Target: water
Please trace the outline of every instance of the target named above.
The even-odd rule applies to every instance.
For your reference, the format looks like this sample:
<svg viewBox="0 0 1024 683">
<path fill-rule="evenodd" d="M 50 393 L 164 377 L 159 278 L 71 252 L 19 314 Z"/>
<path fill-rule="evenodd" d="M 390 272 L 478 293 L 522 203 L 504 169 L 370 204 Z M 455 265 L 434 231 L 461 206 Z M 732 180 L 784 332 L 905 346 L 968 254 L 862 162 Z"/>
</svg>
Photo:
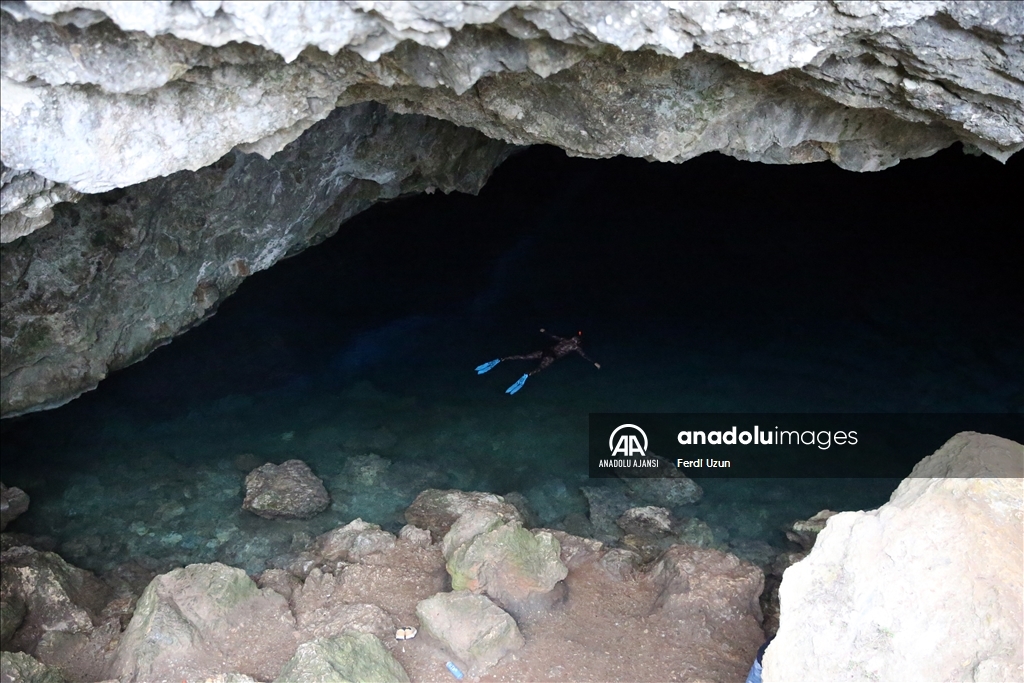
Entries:
<svg viewBox="0 0 1024 683">
<path fill-rule="evenodd" d="M 625 159 L 594 161 L 567 158 L 558 150 L 535 148 L 506 162 L 479 196 L 420 196 L 380 205 L 347 223 L 326 243 L 250 278 L 211 320 L 60 409 L 3 422 L 3 480 L 29 491 L 33 506 L 9 530 L 52 536 L 67 559 L 98 571 L 132 559 L 159 571 L 191 562 L 221 561 L 258 573 L 267 560 L 302 546 L 312 536 L 359 516 L 396 532 L 409 501 L 428 486 L 524 493 L 544 526 L 563 526 L 588 511 L 580 486 L 620 484 L 587 479 L 586 431 L 589 412 L 1024 412 L 1020 255 L 1021 237 L 1007 218 L 1021 161 L 1004 166 L 952 150 L 878 174 L 857 175 L 826 166 L 772 167 L 710 155 L 677 167 Z M 720 543 L 756 555 L 757 542 L 785 547 L 781 526 L 824 509 L 870 509 L 884 503 L 899 480 L 705 480 L 701 502 L 675 511 L 708 522 Z M 330 509 L 308 521 L 267 521 L 240 510 L 244 476 L 253 466 L 301 458 L 323 479 L 334 501 Z M 472 368 L 492 358 L 545 348 L 541 327 L 565 336 L 583 330 L 585 351 L 603 366 L 601 370 L 571 355 L 530 380 L 514 398 L 503 393 L 533 363 L 509 361 L 478 377 Z"/>
</svg>

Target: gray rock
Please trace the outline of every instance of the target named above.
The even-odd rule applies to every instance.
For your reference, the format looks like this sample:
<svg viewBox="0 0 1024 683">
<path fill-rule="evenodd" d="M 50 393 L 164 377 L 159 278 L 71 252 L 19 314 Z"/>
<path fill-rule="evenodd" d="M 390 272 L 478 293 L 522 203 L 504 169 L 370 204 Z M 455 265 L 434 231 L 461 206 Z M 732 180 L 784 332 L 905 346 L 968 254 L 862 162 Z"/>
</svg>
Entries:
<svg viewBox="0 0 1024 683">
<path fill-rule="evenodd" d="M 798 545 L 805 551 L 810 551 L 813 546 L 818 535 L 825 527 L 828 519 L 837 513 L 829 510 L 822 510 L 807 520 L 802 520 L 794 522 L 785 532 L 787 538 Z"/>
<path fill-rule="evenodd" d="M 764 584 L 764 576 L 760 568 L 733 555 L 717 550 L 678 545 L 669 549 L 651 569 L 650 578 L 662 587 L 657 602 L 658 609 L 676 619 L 680 619 L 697 628 L 707 629 L 717 641 L 744 645 L 754 650 L 764 641 L 760 625 L 762 618 L 759 600 Z"/>
<path fill-rule="evenodd" d="M 29 655 L 22 652 L 14 652 L 2 651 L 0 656 L 0 680 L 4 683 L 65 683 L 66 679 L 55 670 L 45 665 Z"/>
<path fill-rule="evenodd" d="M 245 496 L 242 508 L 266 519 L 304 519 L 312 517 L 326 509 L 330 502 L 329 495 L 321 480 L 315 476 L 308 466 L 300 460 L 289 460 L 279 465 L 268 463 L 250 472 L 245 481 Z"/>
<path fill-rule="evenodd" d="M 523 522 L 518 510 L 499 496 L 488 493 L 454 490 L 427 489 L 420 493 L 406 511 L 405 516 L 408 523 L 430 531 L 435 540 L 442 539 L 448 532 L 459 517 L 472 510 L 482 510 L 492 512 L 503 520 Z"/>
<path fill-rule="evenodd" d="M 402 541 L 418 547 L 427 547 L 431 545 L 432 539 L 430 532 L 426 529 L 422 529 L 411 524 L 404 525 L 399 533 L 399 539 Z"/>
<path fill-rule="evenodd" d="M 396 536 L 380 529 L 379 525 L 367 523 L 359 518 L 344 526 L 328 532 L 318 537 L 315 542 L 315 551 L 324 563 L 346 562 L 357 562 L 366 556 L 393 548 L 396 543 Z"/>
<path fill-rule="evenodd" d="M 421 625 L 421 630 L 444 644 L 454 655 L 468 664 L 472 675 L 481 675 L 505 656 L 522 648 L 525 642 L 513 618 L 489 600 L 486 596 L 474 594 L 467 591 L 456 591 L 447 593 L 440 593 L 417 604 L 416 613 Z"/>
<path fill-rule="evenodd" d="M 99 617 L 109 593 L 107 587 L 91 573 L 71 565 L 54 553 L 38 551 L 21 545 L 0 554 L 0 594 L 3 598 L 3 611 L 15 616 L 20 611 L 23 617 L 15 632 L 9 636 L 8 644 L 14 649 L 34 653 L 42 638 L 49 632 L 89 635 L 100 621 Z M 4 633 L 11 627 L 4 625 Z"/>
<path fill-rule="evenodd" d="M 622 488 L 613 486 L 596 486 L 594 487 L 581 487 L 580 490 L 587 500 L 589 508 L 589 518 L 594 530 L 595 537 L 603 542 L 612 542 L 621 537 L 622 533 L 616 522 L 625 511 L 634 506 Z"/>
<path fill-rule="evenodd" d="M 23 491 L 16 487 L 8 487 L 0 481 L 0 531 L 4 530 L 8 524 L 28 510 L 30 500 L 28 495 Z"/>
<path fill-rule="evenodd" d="M 703 494 L 701 487 L 683 474 L 670 463 L 666 463 L 661 471 L 663 476 L 652 477 L 624 478 L 624 482 L 632 499 L 642 504 L 671 508 L 696 503 L 702 498 Z"/>
<path fill-rule="evenodd" d="M 1019 609 L 1024 600 L 1024 556 L 1021 552 L 1024 466 L 1024 445 L 995 436 L 966 432 L 954 436 L 934 454 L 921 461 L 881 508 L 872 511 L 842 512 L 830 518 L 807 557 L 786 569 L 780 586 L 781 620 L 778 634 L 764 657 L 764 680 L 1019 680 L 1024 674 L 1024 636 Z M 813 656 L 811 652 L 830 652 L 827 658 Z"/>
<path fill-rule="evenodd" d="M 273 683 L 307 683 L 314 680 L 320 683 L 359 683 L 366 681 L 385 683 L 408 683 L 409 677 L 402 667 L 375 636 L 365 633 L 350 632 L 333 638 L 322 638 L 300 645 L 294 656 L 285 665 Z"/>
<path fill-rule="evenodd" d="M 631 550 L 621 548 L 611 548 L 600 558 L 600 565 L 606 574 L 619 581 L 626 581 L 635 578 L 638 569 L 642 562 L 641 556 Z"/>
<path fill-rule="evenodd" d="M 517 615 L 533 609 L 549 607 L 561 598 L 560 594 L 549 595 L 568 574 L 567 567 L 561 562 L 559 541 L 548 531 L 532 532 L 523 528 L 519 522 L 503 522 L 496 515 L 483 511 L 474 511 L 461 517 L 445 537 L 442 547 L 454 590 L 468 590 L 478 593 L 485 593 L 506 609 Z"/>
<path fill-rule="evenodd" d="M 148 586 L 139 600 L 134 614 L 117 647 L 111 674 L 124 682 L 164 680 L 200 679 L 226 670 L 253 676 L 260 680 L 270 680 L 294 652 L 295 622 L 285 598 L 270 589 L 261 589 L 240 569 L 214 563 L 192 565 L 157 576 Z"/>
<path fill-rule="evenodd" d="M 666 508 L 650 506 L 631 508 L 622 514 L 617 521 L 618 526 L 627 534 L 655 536 L 664 536 L 672 533 L 673 519 L 670 511 Z"/>
<path fill-rule="evenodd" d="M 373 634 L 382 639 L 394 636 L 395 621 L 377 605 L 345 602 L 335 594 L 341 594 L 342 578 L 315 568 L 302 585 L 293 591 L 290 602 L 297 623 L 304 636 L 310 639 L 338 636 L 349 630 Z"/>
<path fill-rule="evenodd" d="M 966 149 L 1004 160 L 1024 145 L 1024 50 L 1019 39 L 1024 12 L 1020 3 L 976 2 L 880 3 L 721 3 L 583 2 L 540 4 L 527 0 L 374 4 L 299 2 L 170 5 L 66 0 L 53 3 L 4 3 L 0 55 L 3 177 L 0 181 L 0 239 L 14 243 L 2 256 L 3 369 L 0 414 L 7 416 L 63 404 L 205 318 L 249 275 L 332 234 L 340 223 L 380 199 L 437 188 L 475 191 L 514 145 L 553 144 L 576 156 L 602 158 L 622 155 L 678 163 L 711 151 L 768 163 L 832 162 L 849 170 L 877 170 L 962 142 Z M 121 198 L 84 196 L 117 188 L 126 188 Z"/>
<path fill-rule="evenodd" d="M 58 204 L 52 224 L 5 246 L 0 255 L 0 315 L 5 323 L 0 345 L 5 362 L 0 367 L 0 413 L 3 417 L 62 404 L 97 385 L 109 373 L 141 359 L 179 333 L 213 315 L 219 302 L 232 293 L 246 277 L 335 233 L 341 223 L 381 199 L 428 190 L 475 192 L 513 148 L 472 131 L 424 116 L 399 116 L 372 102 L 338 109 L 268 161 L 259 155 L 230 152 L 210 167 L 151 180 L 113 195 L 84 197 L 78 204 Z M 10 138 L 5 117 L 3 141 Z M 256 225 L 247 216 L 261 215 Z M 47 316 L 35 313 L 44 305 Z"/>
</svg>

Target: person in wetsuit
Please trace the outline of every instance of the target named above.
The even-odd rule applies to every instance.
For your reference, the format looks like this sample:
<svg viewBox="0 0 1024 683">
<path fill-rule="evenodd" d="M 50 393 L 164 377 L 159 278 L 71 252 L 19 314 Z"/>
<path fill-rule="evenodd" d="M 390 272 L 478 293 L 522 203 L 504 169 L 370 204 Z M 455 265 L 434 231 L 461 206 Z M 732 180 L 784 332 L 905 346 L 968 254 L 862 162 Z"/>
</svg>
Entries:
<svg viewBox="0 0 1024 683">
<path fill-rule="evenodd" d="M 482 374 L 488 371 L 502 361 L 509 360 L 528 360 L 539 359 L 540 363 L 531 371 L 525 374 L 514 384 L 507 389 L 505 393 L 513 394 L 520 390 L 528 378 L 550 366 L 554 361 L 570 353 L 575 352 L 599 369 L 601 366 L 586 355 L 581 348 L 582 331 L 572 338 L 564 338 L 549 333 L 541 327 L 540 332 L 545 334 L 557 341 L 555 345 L 546 350 L 525 354 L 508 356 L 484 363 L 476 368 L 477 374 Z"/>
</svg>

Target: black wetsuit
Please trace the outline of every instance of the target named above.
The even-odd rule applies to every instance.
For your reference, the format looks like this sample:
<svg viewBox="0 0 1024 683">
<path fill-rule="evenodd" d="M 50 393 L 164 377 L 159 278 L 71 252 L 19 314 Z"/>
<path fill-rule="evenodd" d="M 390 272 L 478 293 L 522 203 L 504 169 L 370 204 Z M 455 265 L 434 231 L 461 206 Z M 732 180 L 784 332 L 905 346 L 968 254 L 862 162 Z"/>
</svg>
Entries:
<svg viewBox="0 0 1024 683">
<path fill-rule="evenodd" d="M 526 354 L 509 356 L 501 358 L 502 361 L 511 360 L 525 360 L 540 359 L 539 365 L 526 375 L 531 376 L 543 370 L 556 360 L 572 352 L 576 352 L 587 361 L 592 363 L 599 369 L 601 364 L 596 363 L 584 353 L 580 347 L 581 341 L 581 333 L 571 338 L 564 338 L 548 333 L 543 329 L 539 330 L 558 342 L 547 350 Z"/>
</svg>

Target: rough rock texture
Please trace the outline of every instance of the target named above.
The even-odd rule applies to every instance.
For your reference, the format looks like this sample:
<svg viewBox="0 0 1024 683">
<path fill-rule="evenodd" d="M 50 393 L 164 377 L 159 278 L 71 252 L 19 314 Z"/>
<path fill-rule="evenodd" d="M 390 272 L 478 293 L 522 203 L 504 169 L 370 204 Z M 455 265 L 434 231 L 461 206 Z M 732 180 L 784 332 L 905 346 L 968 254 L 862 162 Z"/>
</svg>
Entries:
<svg viewBox="0 0 1024 683">
<path fill-rule="evenodd" d="M 469 665 L 471 674 L 478 675 L 495 665 L 503 657 L 522 648 L 525 642 L 513 618 L 490 601 L 486 596 L 473 594 L 467 591 L 456 591 L 436 595 L 419 603 L 416 610 L 423 631 L 440 641 L 458 657 Z"/>
<path fill-rule="evenodd" d="M 252 471 L 245 479 L 245 495 L 242 508 L 259 516 L 269 519 L 304 519 L 312 517 L 326 509 L 330 502 L 328 493 L 321 480 L 315 476 L 308 466 L 302 460 L 289 460 L 279 465 L 268 463 Z"/>
<path fill-rule="evenodd" d="M 5 651 L 0 654 L 0 682 L 5 683 L 65 683 L 66 679 L 57 672 L 43 664 L 26 653 Z"/>
<path fill-rule="evenodd" d="M 454 490 L 427 489 L 420 493 L 405 512 L 406 521 L 418 527 L 430 531 L 435 540 L 441 540 L 461 516 L 471 511 L 484 511 L 492 513 L 503 520 L 522 522 L 522 518 L 518 510 L 499 496 L 488 493 Z"/>
<path fill-rule="evenodd" d="M 30 502 L 29 497 L 25 492 L 16 487 L 8 487 L 0 481 L 0 531 L 3 531 L 9 523 L 22 514 L 27 511 Z"/>
<path fill-rule="evenodd" d="M 53 552 L 43 552 L 21 545 L 0 554 L 0 611 L 5 619 L 20 612 L 23 616 L 12 635 L 6 635 L 11 626 L 5 624 L 2 630 L 12 649 L 35 653 L 43 639 L 52 632 L 89 635 L 100 620 L 99 616 L 109 592 L 104 584 L 91 573 L 70 565 Z"/>
<path fill-rule="evenodd" d="M 370 554 L 386 551 L 395 545 L 397 537 L 383 530 L 378 525 L 365 522 L 361 519 L 356 519 L 348 524 L 321 535 L 315 540 L 315 550 L 323 562 L 355 562 Z"/>
<path fill-rule="evenodd" d="M 3 364 L 0 414 L 9 415 L 65 402 L 202 319 L 249 274 L 315 242 L 377 199 L 434 188 L 476 190 L 509 146 L 551 143 L 576 156 L 602 157 L 625 155 L 677 163 L 709 151 L 772 163 L 832 162 L 851 170 L 877 170 L 960 142 L 1002 160 L 1024 145 L 1024 5 L 1004 2 L 617 2 L 514 1 L 402 3 L 320 2 L 116 2 L 111 1 L 5 2 L 0 49 L 1 241 L 16 243 L 3 261 Z M 424 114 L 475 129 L 494 140 L 434 121 L 384 114 L 371 100 L 399 113 Z M 124 187 L 123 196 L 86 197 L 72 210 L 66 202 Z M 391 135 L 375 136 L 374 120 L 393 121 Z M 377 137 L 374 152 L 360 144 Z"/>
<path fill-rule="evenodd" d="M 311 681 L 330 683 L 356 683 L 362 681 L 373 681 L 383 683 L 408 683 L 409 678 L 405 671 L 374 635 L 351 632 L 337 637 L 320 639 L 301 645 L 292 659 L 287 662 L 273 683 L 307 683 Z"/>
<path fill-rule="evenodd" d="M 830 518 L 808 557 L 787 569 L 780 588 L 781 626 L 764 659 L 764 681 L 857 680 L 908 681 L 970 680 L 979 681 L 1024 680 L 1024 446 L 999 437 L 966 432 L 953 437 L 939 451 L 921 461 L 880 509 L 866 512 L 843 512 Z"/>
<path fill-rule="evenodd" d="M 476 191 L 511 148 L 475 132 L 425 117 L 392 115 L 379 105 L 368 103 L 337 110 L 271 159 L 235 151 L 196 173 L 183 172 L 55 208 L 55 219 L 49 226 L 0 249 L 0 413 L 6 416 L 61 404 L 94 387 L 110 372 L 129 365 L 214 313 L 219 302 L 235 290 L 244 278 L 335 233 L 340 223 L 381 199 L 422 191 Z M 3 139 L 10 138 L 5 122 Z"/>
<path fill-rule="evenodd" d="M 290 603 L 298 625 L 305 637 L 312 639 L 337 636 L 349 631 L 369 633 L 383 639 L 393 636 L 396 625 L 393 619 L 378 606 L 364 603 L 349 603 L 338 600 L 335 596 L 341 592 L 341 582 L 340 577 L 314 569 L 299 588 L 293 591 Z"/>
<path fill-rule="evenodd" d="M 275 592 L 258 588 L 241 569 L 215 563 L 192 565 L 156 577 L 145 590 L 117 648 L 111 675 L 123 682 L 200 679 L 220 673 L 243 673 L 261 680 L 271 680 L 293 653 L 296 645 L 295 622 L 285 599 Z"/>
<path fill-rule="evenodd" d="M 541 530 L 534 532 L 524 529 L 519 521 L 505 522 L 495 514 L 480 509 L 461 516 L 445 537 L 442 546 L 453 590 L 469 590 L 476 593 L 485 593 L 506 609 L 517 615 L 535 607 L 549 607 L 552 600 L 560 599 L 558 595 L 548 596 L 567 575 L 567 567 L 561 562 L 559 541 L 549 532 Z"/>
</svg>

